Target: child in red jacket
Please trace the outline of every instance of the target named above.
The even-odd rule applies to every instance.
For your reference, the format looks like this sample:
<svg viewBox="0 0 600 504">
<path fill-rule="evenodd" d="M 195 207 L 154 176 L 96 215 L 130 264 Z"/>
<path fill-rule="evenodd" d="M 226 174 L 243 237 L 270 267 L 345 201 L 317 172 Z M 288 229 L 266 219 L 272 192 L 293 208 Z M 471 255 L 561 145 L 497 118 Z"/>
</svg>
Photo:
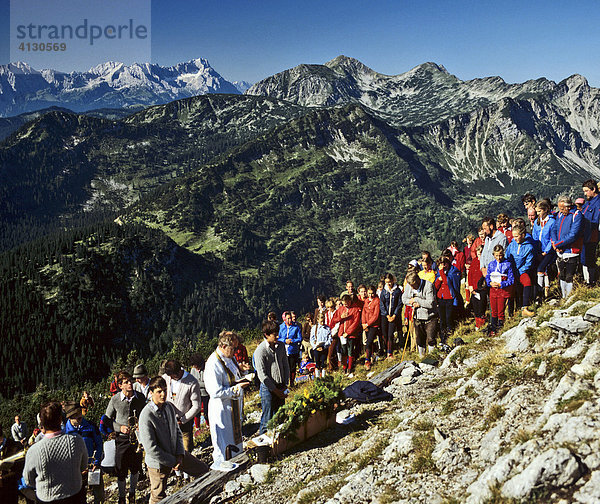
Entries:
<svg viewBox="0 0 600 504">
<path fill-rule="evenodd" d="M 361 320 L 361 311 L 357 306 L 352 303 L 352 298 L 349 294 L 344 294 L 341 299 L 343 306 L 336 311 L 333 320 L 334 324 L 339 321 L 340 325 L 338 331 L 342 348 L 342 366 L 346 374 L 352 372 L 353 366 L 353 354 L 354 346 L 362 333 Z"/>
<path fill-rule="evenodd" d="M 373 286 L 369 286 L 367 290 L 367 297 L 364 302 L 361 318 L 363 330 L 367 332 L 367 338 L 365 348 L 366 358 L 365 363 L 365 367 L 368 371 L 371 367 L 371 360 L 373 352 L 373 343 L 379 331 L 380 309 L 380 301 L 376 294 L 376 288 Z"/>
</svg>

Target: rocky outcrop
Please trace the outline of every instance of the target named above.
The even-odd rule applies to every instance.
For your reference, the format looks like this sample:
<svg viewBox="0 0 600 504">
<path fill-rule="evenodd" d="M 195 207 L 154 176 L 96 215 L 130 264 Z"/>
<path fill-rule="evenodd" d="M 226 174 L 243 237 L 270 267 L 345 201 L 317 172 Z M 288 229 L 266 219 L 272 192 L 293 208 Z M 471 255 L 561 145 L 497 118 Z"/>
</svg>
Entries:
<svg viewBox="0 0 600 504">
<path fill-rule="evenodd" d="M 351 411 L 363 423 L 336 427 L 318 436 L 301 450 L 276 463 L 271 470 L 284 477 L 272 478 L 238 498 L 243 503 L 323 502 L 337 504 L 393 502 L 412 503 L 466 502 L 470 504 L 497 502 L 600 503 L 600 315 L 600 304 L 570 305 L 543 316 L 546 322 L 537 318 L 525 319 L 493 340 L 461 334 L 468 344 L 452 350 L 439 367 L 408 361 L 401 375 L 385 387 L 395 398 L 392 403 L 354 406 Z M 213 501 L 220 502 L 227 494 L 222 494 Z"/>
</svg>

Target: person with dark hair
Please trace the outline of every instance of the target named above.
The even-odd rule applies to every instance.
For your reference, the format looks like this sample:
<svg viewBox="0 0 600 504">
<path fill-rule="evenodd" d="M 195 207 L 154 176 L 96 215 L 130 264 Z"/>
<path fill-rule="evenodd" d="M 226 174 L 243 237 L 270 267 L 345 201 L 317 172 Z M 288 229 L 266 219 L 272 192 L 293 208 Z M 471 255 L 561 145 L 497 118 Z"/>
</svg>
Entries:
<svg viewBox="0 0 600 504">
<path fill-rule="evenodd" d="M 452 265 L 456 267 L 456 268 L 461 274 L 465 272 L 466 259 L 463 252 L 459 249 L 458 242 L 452 239 L 450 246 L 446 249 L 452 254 Z"/>
<path fill-rule="evenodd" d="M 496 223 L 493 218 L 488 216 L 483 219 L 482 224 L 482 228 L 485 234 L 485 240 L 480 262 L 482 273 L 485 277 L 488 264 L 494 259 L 493 251 L 496 245 L 501 245 L 504 251 L 508 245 L 508 241 L 505 235 L 496 228 Z"/>
<path fill-rule="evenodd" d="M 244 388 L 250 384 L 248 380 L 243 380 L 241 371 L 234 358 L 235 344 L 238 339 L 237 334 L 231 331 L 222 331 L 219 336 L 218 345 L 216 349 L 207 360 L 204 375 L 206 389 L 210 396 L 209 409 L 210 430 L 213 447 L 213 464 L 211 468 L 219 470 L 225 467 L 223 463 L 242 451 L 243 447 L 242 429 L 243 397 Z"/>
<path fill-rule="evenodd" d="M 461 275 L 457 268 L 452 265 L 452 258 L 450 254 L 442 254 L 440 261 L 440 267 L 434 284 L 436 291 L 436 297 L 440 326 L 440 337 L 442 345 L 447 345 L 447 341 L 453 330 L 456 312 L 462 301 L 460 290 Z"/>
<path fill-rule="evenodd" d="M 476 257 L 473 259 L 471 267 L 469 270 L 467 281 L 467 288 L 471 294 L 471 304 L 475 320 L 476 331 L 479 331 L 485 323 L 485 314 L 487 307 L 487 287 L 485 279 L 481 272 L 480 265 L 480 257 L 483 249 L 483 245 L 480 245 L 476 251 Z"/>
<path fill-rule="evenodd" d="M 313 319 L 313 321 L 316 321 L 317 316 L 320 311 L 320 313 L 324 313 L 328 310 L 327 309 L 325 305 L 327 300 L 326 296 L 325 296 L 321 294 L 316 297 L 317 305 L 317 306 L 314 312 Z"/>
<path fill-rule="evenodd" d="M 269 312 L 267 316 L 267 320 L 277 322 L 277 315 L 275 312 L 271 311 L 272 312 Z"/>
<path fill-rule="evenodd" d="M 26 454 L 23 475 L 26 485 L 35 489 L 37 501 L 44 503 L 57 502 L 63 504 L 85 504 L 85 489 L 83 485 L 82 472 L 87 470 L 88 464 L 88 454 L 84 440 L 79 436 L 62 432 L 62 405 L 56 401 L 42 405 L 40 412 L 41 425 L 45 436 L 29 448 Z"/>
<path fill-rule="evenodd" d="M 327 360 L 328 349 L 331 343 L 331 330 L 325 323 L 325 317 L 323 313 L 319 313 L 317 317 L 316 323 L 312 328 L 310 332 L 310 342 L 313 352 L 315 363 L 315 378 L 324 377 L 326 372 L 325 367 Z"/>
<path fill-rule="evenodd" d="M 254 364 L 260 384 L 260 393 L 262 412 L 259 434 L 266 432 L 267 423 L 285 402 L 285 392 L 290 376 L 289 365 L 284 344 L 278 340 L 279 328 L 275 322 L 266 320 L 262 324 L 262 331 L 264 339 L 258 346 L 253 355 Z"/>
<path fill-rule="evenodd" d="M 208 426 L 208 410 L 209 396 L 204 383 L 204 378 L 205 360 L 200 354 L 196 353 L 191 356 L 190 361 L 191 368 L 190 373 L 198 382 L 200 390 L 201 404 L 201 411 L 204 416 L 205 422 Z M 200 426 L 200 420 L 199 416 L 200 412 L 198 412 L 194 418 L 195 427 L 198 429 Z"/>
<path fill-rule="evenodd" d="M 490 298 L 491 314 L 489 328 L 489 335 L 494 337 L 504 324 L 506 304 L 512 292 L 514 281 L 513 268 L 510 262 L 505 258 L 503 246 L 499 245 L 495 245 L 493 253 L 495 258 L 489 264 L 487 270 L 486 279 L 487 283 L 490 288 Z"/>
<path fill-rule="evenodd" d="M 145 461 L 148 468 L 151 494 L 149 504 L 155 504 L 165 498 L 168 477 L 172 470 L 181 470 L 193 476 L 199 476 L 209 471 L 208 466 L 185 450 L 183 442 L 183 437 L 177 421 L 177 411 L 171 402 L 167 402 L 167 384 L 163 377 L 157 376 L 149 381 L 150 400 L 141 413 L 139 422 L 140 432 L 140 440 L 145 450 Z"/>
<path fill-rule="evenodd" d="M 374 343 L 380 329 L 380 301 L 376 294 L 376 286 L 370 285 L 367 289 L 367 298 L 364 303 L 361 317 L 362 327 L 367 333 L 367 338 L 365 346 L 366 359 L 365 360 L 365 369 L 368 371 L 371 367 L 371 360 L 373 356 L 373 351 Z"/>
<path fill-rule="evenodd" d="M 512 232 L 511 221 L 508 215 L 504 213 L 497 214 L 496 221 L 497 229 L 506 236 L 509 244 L 510 244 L 513 238 Z"/>
<path fill-rule="evenodd" d="M 87 449 L 88 457 L 88 465 L 92 472 L 100 468 L 100 464 L 103 457 L 103 442 L 98 429 L 93 423 L 83 417 L 83 412 L 81 407 L 75 403 L 68 403 L 64 409 L 67 420 L 65 424 L 65 433 L 70 434 L 78 434 L 84 441 Z M 90 485 L 92 492 L 94 504 L 99 504 L 104 501 L 104 485 L 102 476 L 101 474 L 99 484 L 95 485 Z"/>
<path fill-rule="evenodd" d="M 11 428 L 11 433 L 14 441 L 21 443 L 23 447 L 27 446 L 28 430 L 27 425 L 21 421 L 20 415 L 16 415 L 14 419 L 15 421 Z"/>
<path fill-rule="evenodd" d="M 133 504 L 135 500 L 135 495 L 139 474 L 142 469 L 142 454 L 137 450 L 139 446 L 136 433 L 139 416 L 146 403 L 144 396 L 133 389 L 133 378 L 127 371 L 121 371 L 117 376 L 117 382 L 121 392 L 112 396 L 106 410 L 106 416 L 112 420 L 114 431 L 118 433 L 115 444 L 116 450 L 116 472 L 119 496 L 119 504 L 125 504 L 126 492 L 126 478 L 129 471 L 130 474 L 130 484 L 128 496 L 129 504 Z"/>
<path fill-rule="evenodd" d="M 583 205 L 581 211 L 583 219 L 583 246 L 581 252 L 581 259 L 584 281 L 587 285 L 592 286 L 597 282 L 597 275 L 596 256 L 599 238 L 600 204 L 600 195 L 598 192 L 598 186 L 596 180 L 590 179 L 583 182 L 583 191 L 587 201 Z"/>
<path fill-rule="evenodd" d="M 290 383 L 294 383 L 296 375 L 296 369 L 299 363 L 300 347 L 302 340 L 302 333 L 300 327 L 294 323 L 290 311 L 283 312 L 283 321 L 279 329 L 279 341 L 285 344 L 286 352 L 288 357 L 288 361 L 290 373 Z"/>
<path fill-rule="evenodd" d="M 341 292 L 339 296 L 340 300 L 341 299 L 343 295 L 348 294 L 351 298 L 351 304 L 355 303 L 358 299 L 356 290 L 355 290 L 353 281 L 349 279 L 348 279 L 345 284 L 346 286 L 346 290 Z"/>
<path fill-rule="evenodd" d="M 339 338 L 342 349 L 341 361 L 344 373 L 352 373 L 354 362 L 354 349 L 361 332 L 360 318 L 361 312 L 358 306 L 352 302 L 352 297 L 348 294 L 344 294 L 341 299 L 343 306 L 336 311 L 331 323 L 335 324 L 340 323 L 337 333 Z"/>
<path fill-rule="evenodd" d="M 534 265 L 535 259 L 533 239 L 526 233 L 524 224 L 518 223 L 513 228 L 513 240 L 508 246 L 505 254 L 507 259 L 511 262 L 516 273 L 515 278 L 515 286 L 519 290 L 517 298 L 521 299 L 522 317 L 530 317 L 535 314 L 528 308 L 532 300 L 532 283 L 531 276 L 535 270 Z"/>
<path fill-rule="evenodd" d="M 302 341 L 301 345 L 303 357 L 307 355 L 310 360 L 314 360 L 313 349 L 311 343 L 311 330 L 313 326 L 314 321 L 312 313 L 306 313 L 304 317 L 304 321 L 301 326 L 302 336 Z"/>
<path fill-rule="evenodd" d="M 532 232 L 532 237 L 538 244 L 537 248 L 539 252 L 537 263 L 537 273 L 536 298 L 540 300 L 548 296 L 550 281 L 548 273 L 549 266 L 555 261 L 556 255 L 551 242 L 551 235 L 552 229 L 555 224 L 555 217 L 551 213 L 552 204 L 547 200 L 543 199 L 537 203 L 536 208 L 538 216 L 534 224 Z"/>
<path fill-rule="evenodd" d="M 521 197 L 521 200 L 525 209 L 527 210 L 531 206 L 535 207 L 536 205 L 536 197 L 529 193 L 527 193 Z"/>
<path fill-rule="evenodd" d="M 560 212 L 552 229 L 551 234 L 552 245 L 557 255 L 557 265 L 559 273 L 562 297 L 567 298 L 572 289 L 574 276 L 579 262 L 579 258 L 583 241 L 583 221 L 581 212 L 572 210 L 572 201 L 569 196 L 563 195 L 558 198 L 558 207 Z"/>
<path fill-rule="evenodd" d="M 403 305 L 412 307 L 413 311 L 413 318 L 418 352 L 422 359 L 426 353 L 426 345 L 429 352 L 434 350 L 436 343 L 436 337 L 438 330 L 438 319 L 436 297 L 433 284 L 419 277 L 418 273 L 414 272 L 409 272 L 406 277 L 406 287 L 402 297 Z"/>
<path fill-rule="evenodd" d="M 393 359 L 394 334 L 400 326 L 398 324 L 402 309 L 402 292 L 400 288 L 396 283 L 396 279 L 393 274 L 387 273 L 384 280 L 385 286 L 380 295 L 380 307 L 381 329 L 383 344 L 387 351 L 387 359 Z"/>
<path fill-rule="evenodd" d="M 194 417 L 199 414 L 201 407 L 201 397 L 200 386 L 197 379 L 185 370 L 177 360 L 168 360 L 165 364 L 165 373 L 163 376 L 167 384 L 167 400 L 172 403 L 175 408 L 177 413 L 177 417 L 183 436 L 183 441 L 185 449 L 190 453 L 193 449 L 193 437 Z"/>
</svg>

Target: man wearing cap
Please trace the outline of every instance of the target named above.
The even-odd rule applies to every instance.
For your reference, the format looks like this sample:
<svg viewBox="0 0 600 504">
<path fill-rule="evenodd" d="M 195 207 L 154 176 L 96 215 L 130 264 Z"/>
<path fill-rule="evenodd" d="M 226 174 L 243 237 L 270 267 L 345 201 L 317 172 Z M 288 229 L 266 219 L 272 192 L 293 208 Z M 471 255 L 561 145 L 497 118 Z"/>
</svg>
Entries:
<svg viewBox="0 0 600 504">
<path fill-rule="evenodd" d="M 134 371 L 132 376 L 137 381 L 133 386 L 134 390 L 140 393 L 145 397 L 146 401 L 150 401 L 150 394 L 149 387 L 150 379 L 146 367 L 142 364 L 138 364 L 140 365 L 135 366 Z"/>
<path fill-rule="evenodd" d="M 167 479 L 172 470 L 182 469 L 193 476 L 199 476 L 209 471 L 208 466 L 185 450 L 183 443 L 183 437 L 177 421 L 177 411 L 171 402 L 167 402 L 167 384 L 163 377 L 158 376 L 149 380 L 150 400 L 140 415 L 140 438 L 145 450 L 145 459 L 148 470 L 151 491 L 150 504 L 155 504 L 166 497 Z"/>
<path fill-rule="evenodd" d="M 65 424 L 65 433 L 70 434 L 76 434 L 83 438 L 88 452 L 88 464 L 92 472 L 100 468 L 100 464 L 103 454 L 103 441 L 97 428 L 88 420 L 83 417 L 81 406 L 74 402 L 65 404 L 64 410 L 67 420 Z M 94 504 L 98 504 L 104 501 L 104 488 L 102 476 L 101 474 L 99 484 L 90 486 L 93 496 Z"/>
</svg>

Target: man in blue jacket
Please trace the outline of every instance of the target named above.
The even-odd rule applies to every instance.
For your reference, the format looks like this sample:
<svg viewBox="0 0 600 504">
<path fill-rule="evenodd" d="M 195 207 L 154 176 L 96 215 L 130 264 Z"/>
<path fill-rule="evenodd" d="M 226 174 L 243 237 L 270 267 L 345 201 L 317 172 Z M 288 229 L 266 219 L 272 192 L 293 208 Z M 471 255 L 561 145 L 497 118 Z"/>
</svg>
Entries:
<svg viewBox="0 0 600 504">
<path fill-rule="evenodd" d="M 562 297 L 565 298 L 570 294 L 573 284 L 573 278 L 577 268 L 582 245 L 583 245 L 583 220 L 581 212 L 572 210 L 573 205 L 570 196 L 563 195 L 558 198 L 558 204 L 559 214 L 557 215 L 555 224 L 552 229 L 551 236 L 552 245 L 558 256 L 557 263 L 560 278 L 560 282 Z"/>
<path fill-rule="evenodd" d="M 285 343 L 286 352 L 288 359 L 290 375 L 290 384 L 294 383 L 296 374 L 296 370 L 299 360 L 300 348 L 302 340 L 302 335 L 301 328 L 292 321 L 291 312 L 287 311 L 283 315 L 283 321 L 279 329 L 278 341 Z"/>
<path fill-rule="evenodd" d="M 100 468 L 100 463 L 103 457 L 103 442 L 98 429 L 89 421 L 83 418 L 81 407 L 76 402 L 66 404 L 64 408 L 67 419 L 65 426 L 65 433 L 77 434 L 83 438 L 87 449 L 90 470 L 93 471 Z M 99 484 L 90 486 L 93 494 L 94 504 L 98 504 L 104 501 L 104 487 L 101 473 L 100 476 Z"/>
<path fill-rule="evenodd" d="M 598 192 L 598 186 L 596 180 L 590 179 L 584 182 L 582 186 L 584 194 L 587 200 L 583 206 L 581 212 L 583 219 L 583 245 L 581 253 L 581 258 L 584 280 L 587 285 L 593 286 L 597 279 L 596 254 L 599 238 L 598 229 L 600 218 L 600 195 Z"/>
</svg>

